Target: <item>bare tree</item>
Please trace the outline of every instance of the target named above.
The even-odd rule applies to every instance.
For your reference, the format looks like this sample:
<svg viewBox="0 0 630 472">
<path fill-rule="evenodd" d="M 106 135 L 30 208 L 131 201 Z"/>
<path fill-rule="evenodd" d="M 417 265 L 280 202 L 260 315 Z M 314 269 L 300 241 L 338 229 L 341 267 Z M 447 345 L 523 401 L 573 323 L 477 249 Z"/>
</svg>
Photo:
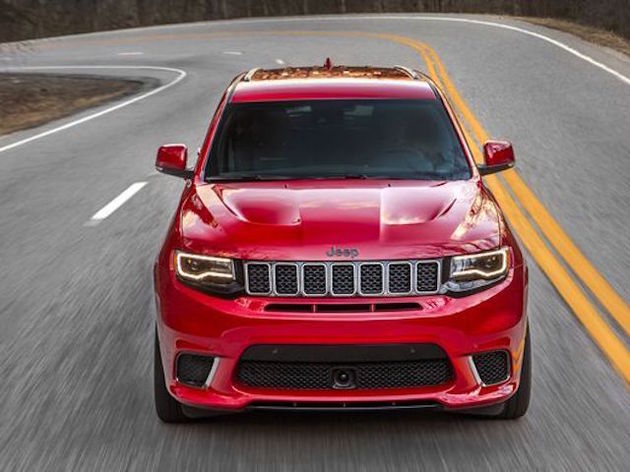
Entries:
<svg viewBox="0 0 630 472">
<path fill-rule="evenodd" d="M 152 24 L 240 17 L 297 14 L 367 12 L 475 12 L 563 18 L 610 30 L 630 38 L 630 0 L 397 0 L 80 0 L 0 0 L 0 41 L 12 41 L 30 38 Z"/>
</svg>

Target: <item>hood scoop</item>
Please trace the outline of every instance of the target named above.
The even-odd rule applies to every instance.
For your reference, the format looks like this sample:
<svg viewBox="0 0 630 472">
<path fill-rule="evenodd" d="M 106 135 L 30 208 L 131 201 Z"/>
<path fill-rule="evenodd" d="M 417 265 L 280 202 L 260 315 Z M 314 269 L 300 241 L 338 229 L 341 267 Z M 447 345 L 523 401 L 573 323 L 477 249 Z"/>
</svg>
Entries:
<svg viewBox="0 0 630 472">
<path fill-rule="evenodd" d="M 357 188 L 322 189 L 260 188 L 240 189 L 222 188 L 218 194 L 228 210 L 241 221 L 254 224 L 287 226 L 319 222 L 365 222 L 369 221 L 373 224 L 378 222 L 379 226 L 421 224 L 428 222 L 445 215 L 453 206 L 456 199 L 447 189 L 430 187 L 407 188 L 385 187 L 373 189 Z"/>
</svg>

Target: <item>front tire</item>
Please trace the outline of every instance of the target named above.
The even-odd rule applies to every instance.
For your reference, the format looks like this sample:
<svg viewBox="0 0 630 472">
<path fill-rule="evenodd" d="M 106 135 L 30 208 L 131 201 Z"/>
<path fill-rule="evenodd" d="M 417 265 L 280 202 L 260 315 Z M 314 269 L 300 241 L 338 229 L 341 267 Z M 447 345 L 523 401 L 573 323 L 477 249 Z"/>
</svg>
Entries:
<svg viewBox="0 0 630 472">
<path fill-rule="evenodd" d="M 167 390 L 160 350 L 157 329 L 155 333 L 154 350 L 154 397 L 156 413 L 161 420 L 166 423 L 179 423 L 189 421 L 189 418 L 182 412 L 182 405 L 173 398 Z"/>
</svg>

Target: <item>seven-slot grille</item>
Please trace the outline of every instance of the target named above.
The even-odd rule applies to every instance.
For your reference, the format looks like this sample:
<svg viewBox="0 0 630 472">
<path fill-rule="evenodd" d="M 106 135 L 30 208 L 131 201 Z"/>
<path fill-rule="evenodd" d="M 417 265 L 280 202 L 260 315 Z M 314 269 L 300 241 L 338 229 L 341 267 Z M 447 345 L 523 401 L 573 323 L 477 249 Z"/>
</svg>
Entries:
<svg viewBox="0 0 630 472">
<path fill-rule="evenodd" d="M 327 296 L 399 296 L 437 293 L 440 286 L 441 268 L 439 260 L 424 260 L 418 261 L 352 262 L 261 262 L 253 261 L 245 262 L 246 292 L 251 295 L 282 296 L 304 296 L 308 297 Z"/>
</svg>

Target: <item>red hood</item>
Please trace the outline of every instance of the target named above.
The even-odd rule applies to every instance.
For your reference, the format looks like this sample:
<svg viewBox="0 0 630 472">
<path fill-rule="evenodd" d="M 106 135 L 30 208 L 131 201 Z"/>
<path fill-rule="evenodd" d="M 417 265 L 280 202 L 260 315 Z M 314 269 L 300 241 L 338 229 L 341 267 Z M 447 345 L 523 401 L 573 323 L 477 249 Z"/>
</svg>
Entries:
<svg viewBox="0 0 630 472">
<path fill-rule="evenodd" d="M 501 226 L 499 212 L 495 204 L 485 193 L 480 184 L 474 181 L 432 182 L 404 181 L 309 181 L 204 184 L 193 187 L 182 205 L 181 230 L 183 245 L 191 251 L 247 259 L 296 260 L 344 259 L 325 256 L 331 247 L 358 249 L 358 260 L 382 259 L 427 258 L 494 248 L 500 244 Z"/>
</svg>

